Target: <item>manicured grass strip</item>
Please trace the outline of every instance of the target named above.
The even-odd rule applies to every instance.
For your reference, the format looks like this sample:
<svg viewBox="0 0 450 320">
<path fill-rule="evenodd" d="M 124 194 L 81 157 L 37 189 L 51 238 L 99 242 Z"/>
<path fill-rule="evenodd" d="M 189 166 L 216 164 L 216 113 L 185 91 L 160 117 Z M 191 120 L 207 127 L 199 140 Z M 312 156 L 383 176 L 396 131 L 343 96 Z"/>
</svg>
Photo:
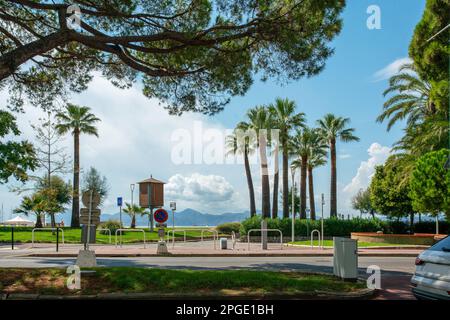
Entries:
<svg viewBox="0 0 450 320">
<path fill-rule="evenodd" d="M 332 276 L 308 274 L 293 272 L 282 272 L 235 270 L 176 270 L 123 267 L 96 268 L 96 274 L 81 277 L 81 290 L 73 292 L 66 288 L 67 275 L 64 269 L 0 269 L 0 291 L 6 293 L 72 294 L 89 294 L 119 292 L 146 292 L 170 294 L 182 293 L 186 294 L 219 293 L 268 293 L 272 292 L 281 293 L 312 293 L 316 291 L 339 292 L 350 292 L 364 288 L 364 284 L 360 283 L 345 282 Z"/>
<path fill-rule="evenodd" d="M 14 230 L 14 238 L 15 242 L 27 243 L 31 243 L 32 235 L 32 228 L 19 227 Z M 35 242 L 39 243 L 56 243 L 56 231 L 54 235 L 52 231 L 46 230 L 35 231 Z M 80 243 L 81 235 L 81 228 L 63 228 L 64 232 L 65 243 Z M 143 242 L 143 236 L 142 232 L 127 232 L 125 231 L 122 237 L 124 243 L 128 243 Z M 0 242 L 11 242 L 11 229 L 8 227 L 0 227 Z M 201 238 L 201 230 L 189 230 L 190 228 L 182 228 L 186 230 L 186 235 L 187 239 L 197 238 Z M 159 239 L 156 227 L 154 232 L 150 232 L 148 228 L 144 228 L 146 240 L 159 240 Z M 97 231 L 97 243 L 105 244 L 109 243 L 109 235 Z M 178 231 L 176 227 L 175 236 L 176 239 L 183 239 L 184 235 L 183 231 Z M 204 231 L 204 237 L 211 237 L 213 233 Z M 112 244 L 115 240 L 115 234 L 112 232 Z M 59 239 L 62 243 L 62 232 L 60 232 Z M 201 227 L 197 227 L 194 229 L 202 229 Z M 170 239 L 172 239 L 172 232 L 170 235 Z M 168 231 L 172 228 L 167 228 L 166 231 Z"/>
<path fill-rule="evenodd" d="M 358 240 L 358 247 L 368 247 L 389 246 L 405 246 L 405 244 L 397 244 L 385 243 L 365 242 L 359 242 Z M 312 241 L 308 240 L 304 240 L 306 241 L 301 241 L 289 242 L 289 244 L 304 245 L 310 246 Z M 329 247 L 333 247 L 333 240 L 324 240 L 324 246 Z M 319 245 L 319 241 L 317 240 L 313 240 L 313 244 L 314 246 L 318 246 Z"/>
</svg>

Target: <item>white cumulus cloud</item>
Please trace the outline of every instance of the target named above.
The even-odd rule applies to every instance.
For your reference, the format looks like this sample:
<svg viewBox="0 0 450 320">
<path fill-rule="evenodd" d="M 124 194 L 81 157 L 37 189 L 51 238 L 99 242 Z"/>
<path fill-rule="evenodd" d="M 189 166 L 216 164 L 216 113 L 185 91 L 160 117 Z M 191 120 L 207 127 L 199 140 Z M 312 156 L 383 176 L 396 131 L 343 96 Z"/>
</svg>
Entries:
<svg viewBox="0 0 450 320">
<path fill-rule="evenodd" d="M 399 69 L 402 65 L 407 64 L 412 62 L 412 60 L 408 57 L 405 57 L 397 59 L 388 65 L 381 69 L 377 71 L 373 74 L 373 78 L 375 82 L 385 80 L 395 75 L 399 72 Z"/>
<path fill-rule="evenodd" d="M 174 200 L 196 201 L 213 202 L 218 202 L 227 201 L 231 199 L 234 193 L 234 188 L 223 176 L 215 175 L 203 175 L 198 173 L 194 173 L 188 176 L 180 174 L 173 175 L 169 178 L 168 182 L 165 186 L 166 197 L 169 197 Z"/>
<path fill-rule="evenodd" d="M 376 166 L 383 164 L 390 154 L 391 150 L 389 147 L 380 145 L 380 144 L 376 142 L 371 144 L 368 150 L 369 159 L 366 161 L 362 161 L 359 167 L 355 176 L 353 177 L 351 182 L 344 187 L 343 191 L 348 194 L 351 195 L 355 194 L 359 189 L 364 188 L 368 186 L 371 178 L 374 173 Z"/>
</svg>

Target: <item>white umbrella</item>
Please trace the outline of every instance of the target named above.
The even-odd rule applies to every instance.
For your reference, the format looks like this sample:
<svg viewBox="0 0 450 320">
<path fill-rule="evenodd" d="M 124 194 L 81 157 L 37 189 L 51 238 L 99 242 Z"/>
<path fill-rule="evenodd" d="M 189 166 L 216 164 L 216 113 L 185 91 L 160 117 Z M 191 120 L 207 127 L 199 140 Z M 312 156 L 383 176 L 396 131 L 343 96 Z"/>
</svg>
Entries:
<svg viewBox="0 0 450 320">
<path fill-rule="evenodd" d="M 22 218 L 18 216 L 15 217 L 15 218 L 2 222 L 3 225 L 7 225 L 22 226 L 34 226 L 34 222 Z"/>
</svg>

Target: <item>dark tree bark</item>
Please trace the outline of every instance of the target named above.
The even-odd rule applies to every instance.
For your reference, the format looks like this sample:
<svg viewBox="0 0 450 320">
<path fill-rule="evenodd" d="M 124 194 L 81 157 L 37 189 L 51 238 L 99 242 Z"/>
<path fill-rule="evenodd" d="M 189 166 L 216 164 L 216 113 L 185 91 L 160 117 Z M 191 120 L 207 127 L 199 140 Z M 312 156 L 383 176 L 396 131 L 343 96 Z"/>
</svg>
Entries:
<svg viewBox="0 0 450 320">
<path fill-rule="evenodd" d="M 260 137 L 259 149 L 261 166 L 261 170 L 262 192 L 262 218 L 270 218 L 270 189 L 268 169 L 266 150 L 267 143 L 264 138 Z"/>
<path fill-rule="evenodd" d="M 288 196 L 289 192 L 288 179 L 289 179 L 288 174 L 288 151 L 286 147 L 283 147 L 282 156 L 282 191 L 283 196 L 282 200 L 283 214 L 283 218 L 289 218 L 289 201 Z M 285 146 L 285 144 L 282 145 Z"/>
<path fill-rule="evenodd" d="M 278 195 L 279 175 L 278 171 L 277 171 L 274 176 L 273 196 L 273 198 L 272 203 L 273 201 L 272 208 L 272 218 L 277 218 L 278 216 Z"/>
<path fill-rule="evenodd" d="M 248 153 L 247 148 L 244 153 L 244 163 L 247 181 L 249 191 L 250 211 L 250 216 L 252 217 L 256 215 L 256 206 L 255 201 L 254 188 L 251 173 L 249 161 L 248 157 Z"/>
<path fill-rule="evenodd" d="M 36 219 L 35 228 L 42 228 L 43 226 L 42 221 L 41 214 L 36 214 Z"/>
<path fill-rule="evenodd" d="M 306 189 L 307 169 L 307 158 L 306 156 L 302 156 L 301 161 L 301 189 L 300 202 L 301 200 L 300 207 L 300 218 L 302 219 L 306 219 Z"/>
<path fill-rule="evenodd" d="M 132 217 L 130 228 L 133 229 L 136 227 L 136 216 L 137 215 L 133 214 Z"/>
<path fill-rule="evenodd" d="M 331 174 L 330 207 L 330 216 L 332 217 L 336 217 L 337 215 L 337 182 L 336 175 L 337 177 L 336 170 L 337 170 L 336 165 L 336 140 L 331 140 L 330 143 L 331 166 Z"/>
<path fill-rule="evenodd" d="M 309 192 L 310 212 L 311 216 L 311 220 L 315 220 L 316 218 L 315 206 L 314 195 L 313 168 L 310 166 L 308 166 L 308 180 Z"/>
<path fill-rule="evenodd" d="M 79 185 L 80 163 L 80 155 L 79 136 L 80 134 L 78 130 L 75 130 L 74 135 L 74 162 L 73 185 L 73 193 L 72 206 L 71 227 L 80 227 L 79 218 Z"/>
</svg>

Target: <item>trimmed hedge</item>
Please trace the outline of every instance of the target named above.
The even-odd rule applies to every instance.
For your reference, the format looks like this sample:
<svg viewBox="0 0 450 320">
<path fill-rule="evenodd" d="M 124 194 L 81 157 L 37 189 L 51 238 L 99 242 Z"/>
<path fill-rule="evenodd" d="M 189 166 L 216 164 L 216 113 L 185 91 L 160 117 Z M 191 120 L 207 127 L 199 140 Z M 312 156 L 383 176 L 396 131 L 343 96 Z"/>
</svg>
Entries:
<svg viewBox="0 0 450 320">
<path fill-rule="evenodd" d="M 379 219 L 365 218 L 356 217 L 349 220 L 342 220 L 334 218 L 324 219 L 324 228 L 326 237 L 335 236 L 350 237 L 351 232 L 374 232 L 381 231 L 388 234 L 405 234 L 409 233 L 409 224 L 401 221 L 383 221 Z M 320 220 L 304 220 L 295 219 L 295 236 L 310 236 L 311 230 L 318 229 L 320 232 L 321 226 Z M 291 236 L 291 218 L 285 219 L 267 219 L 267 224 L 269 229 L 277 229 L 281 230 L 284 236 Z M 241 236 L 246 236 L 249 229 L 261 229 L 261 216 L 258 215 L 247 219 L 241 222 L 241 226 L 240 230 Z M 428 221 L 415 224 L 414 232 L 419 233 L 435 233 L 435 222 Z M 440 225 L 439 232 L 446 234 L 449 232 L 449 223 L 444 221 L 440 221 Z M 269 233 L 269 235 L 277 236 L 277 232 Z M 256 231 L 253 235 L 260 235 Z"/>
</svg>

